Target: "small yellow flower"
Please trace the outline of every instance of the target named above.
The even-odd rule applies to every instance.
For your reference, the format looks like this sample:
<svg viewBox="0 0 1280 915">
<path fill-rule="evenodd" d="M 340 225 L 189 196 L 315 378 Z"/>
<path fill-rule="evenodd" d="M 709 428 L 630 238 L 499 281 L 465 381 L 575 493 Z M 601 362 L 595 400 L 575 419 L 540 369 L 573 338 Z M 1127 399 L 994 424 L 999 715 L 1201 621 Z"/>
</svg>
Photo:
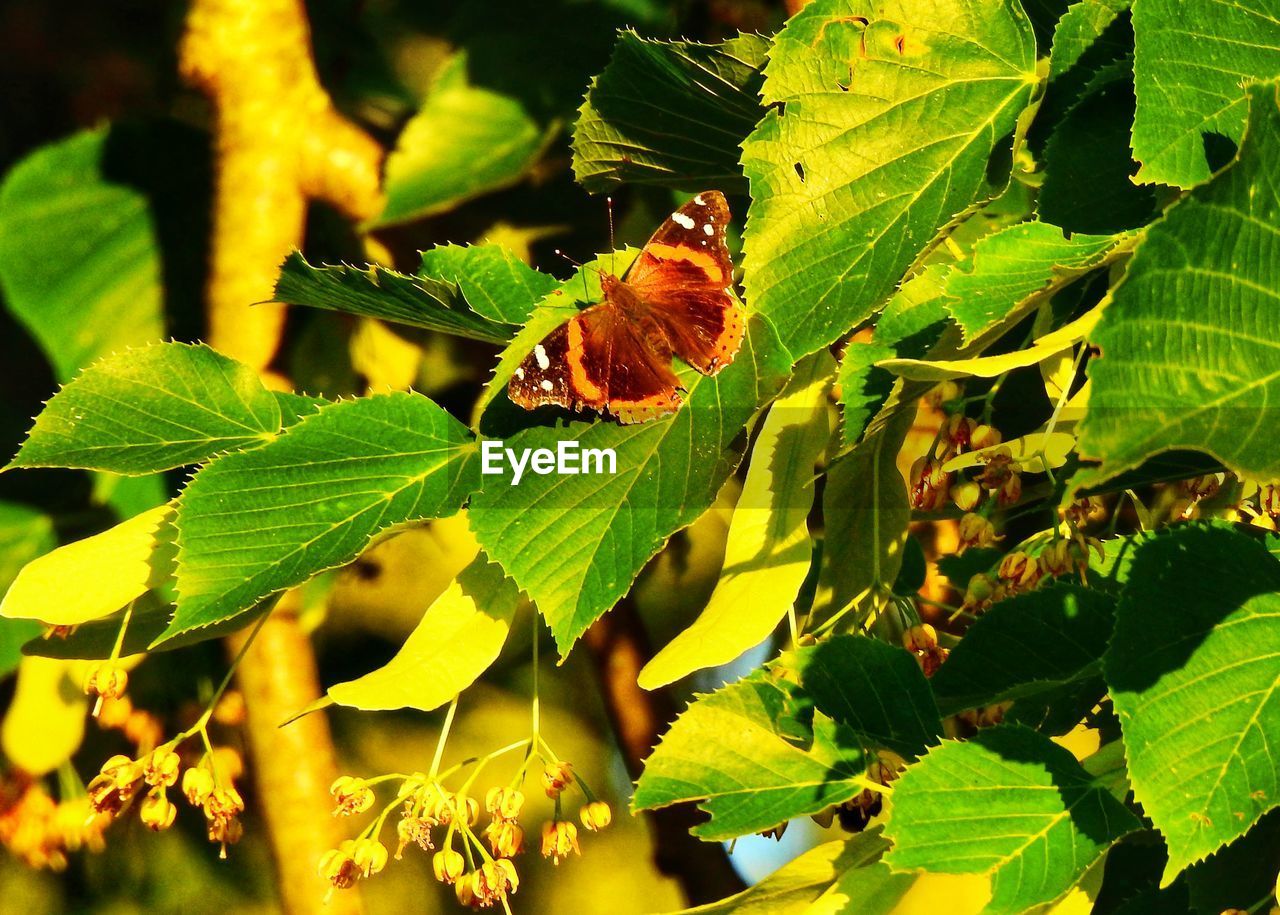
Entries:
<svg viewBox="0 0 1280 915">
<path fill-rule="evenodd" d="M 967 513 L 960 519 L 958 530 L 960 541 L 958 552 L 962 552 L 969 547 L 987 547 L 992 545 L 1001 538 L 997 537 L 994 525 L 990 520 L 974 513 Z"/>
<path fill-rule="evenodd" d="M 331 786 L 330 793 L 336 802 L 334 816 L 345 816 L 365 812 L 373 805 L 375 798 L 374 792 L 363 779 L 345 775 L 335 780 Z"/>
<path fill-rule="evenodd" d="M 158 786 L 152 789 L 140 805 L 140 819 L 150 829 L 157 832 L 168 829 L 173 823 L 176 815 L 176 807 L 169 801 L 165 788 Z"/>
<path fill-rule="evenodd" d="M 356 863 L 352 854 L 355 844 L 353 840 L 345 840 L 335 849 L 330 850 L 323 855 L 318 866 L 318 874 L 329 881 L 334 888 L 347 889 L 354 885 L 361 875 L 360 867 Z"/>
<path fill-rule="evenodd" d="M 509 859 L 498 859 L 485 863 L 471 875 L 471 889 L 480 907 L 487 907 L 501 901 L 508 895 L 517 892 L 519 881 L 514 864 Z"/>
<path fill-rule="evenodd" d="M 524 846 L 524 831 L 514 820 L 496 819 L 485 829 L 485 834 L 488 840 L 493 854 L 497 857 L 509 858 L 522 853 Z"/>
<path fill-rule="evenodd" d="M 386 866 L 388 859 L 388 852 L 385 846 L 374 838 L 364 838 L 356 841 L 351 851 L 351 857 L 363 876 L 367 878 L 381 872 Z"/>
<path fill-rule="evenodd" d="M 148 756 L 144 765 L 144 778 L 148 785 L 167 788 L 177 783 L 180 766 L 180 758 L 174 750 L 168 747 L 159 747 Z"/>
<path fill-rule="evenodd" d="M 462 854 L 451 848 L 439 850 L 432 858 L 432 868 L 436 879 L 445 884 L 454 884 L 462 875 L 465 868 L 465 861 Z"/>
<path fill-rule="evenodd" d="M 543 824 L 542 835 L 541 852 L 543 856 L 551 859 L 556 866 L 571 853 L 580 854 L 577 836 L 577 828 L 573 823 L 566 821 L 550 821 Z"/>
<path fill-rule="evenodd" d="M 983 489 L 977 482 L 970 480 L 963 480 L 950 487 L 949 494 L 950 498 L 961 511 L 969 512 L 981 502 L 983 495 Z"/>
<path fill-rule="evenodd" d="M 542 778 L 545 793 L 548 797 L 553 799 L 559 796 L 565 788 L 572 784 L 574 780 L 572 763 L 562 761 L 546 764 Z"/>
<path fill-rule="evenodd" d="M 606 802 L 597 800 L 584 805 L 580 811 L 580 819 L 584 827 L 591 831 L 597 831 L 610 825 L 612 817 L 611 808 Z"/>
<path fill-rule="evenodd" d="M 487 810 L 492 817 L 510 820 L 517 819 L 523 807 L 525 799 L 523 793 L 517 789 L 505 787 L 494 787 L 487 791 L 485 805 Z"/>
<path fill-rule="evenodd" d="M 182 792 L 190 803 L 195 806 L 202 806 L 214 789 L 215 785 L 212 773 L 206 768 L 202 766 L 195 766 L 187 769 L 182 778 Z"/>
<path fill-rule="evenodd" d="M 902 640 L 904 647 L 913 652 L 927 651 L 937 647 L 938 643 L 936 631 L 932 625 L 926 623 L 912 626 L 903 633 Z"/>
<path fill-rule="evenodd" d="M 107 699 L 114 699 L 120 697 L 125 692 L 128 682 L 128 674 L 123 668 L 113 661 L 104 661 L 91 667 L 87 676 L 84 686 L 85 693 Z"/>
</svg>

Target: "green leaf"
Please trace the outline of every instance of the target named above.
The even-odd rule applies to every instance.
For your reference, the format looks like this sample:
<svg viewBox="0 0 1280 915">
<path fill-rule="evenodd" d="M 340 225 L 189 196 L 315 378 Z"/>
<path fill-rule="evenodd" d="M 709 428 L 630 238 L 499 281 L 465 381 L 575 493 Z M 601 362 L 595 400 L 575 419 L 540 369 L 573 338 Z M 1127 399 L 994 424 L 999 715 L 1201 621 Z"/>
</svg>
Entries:
<svg viewBox="0 0 1280 915">
<path fill-rule="evenodd" d="M 910 515 L 906 483 L 896 466 L 897 455 L 914 420 L 914 408 L 898 410 L 893 418 L 868 435 L 852 452 L 833 461 L 828 469 L 823 501 L 825 528 L 820 585 L 831 588 L 831 610 L 838 611 L 855 601 L 862 601 L 875 589 L 890 589 L 900 570 Z"/>
<path fill-rule="evenodd" d="M 645 690 L 660 687 L 701 669 L 726 664 L 767 638 L 791 608 L 811 566 L 813 547 L 807 525 L 814 494 L 815 465 L 830 439 L 830 421 L 827 397 L 835 367 L 830 355 L 820 352 L 802 361 L 787 388 L 773 403 L 756 440 L 745 481 L 730 523 L 720 579 L 697 621 L 665 646 L 641 671 L 638 682 Z"/>
<path fill-rule="evenodd" d="M 1271 255 L 1280 218 L 1280 120 L 1276 83 L 1252 89 L 1252 122 L 1239 161 L 1214 181 L 1185 197 L 1149 228 L 1090 338 L 1104 355 L 1089 364 L 1093 390 L 1080 428 L 1080 455 L 1102 460 L 1102 467 L 1075 475 L 1074 484 L 1088 487 L 1137 466 L 1151 455 L 1177 448 L 1204 450 L 1247 479 L 1280 478 L 1280 455 L 1273 432 L 1274 404 L 1280 401 L 1280 343 L 1274 331 L 1280 324 L 1280 259 Z"/>
<path fill-rule="evenodd" d="M 1060 79 L 1076 68 L 1088 68 L 1098 55 L 1100 43 L 1110 45 L 1112 50 L 1104 56 L 1113 58 L 1124 53 L 1124 45 L 1108 40 L 1114 25 L 1132 5 L 1133 0 L 1081 0 L 1072 5 L 1058 21 L 1055 27 L 1051 52 L 1049 76 L 1051 80 Z"/>
<path fill-rule="evenodd" d="M 228 455 L 203 467 L 181 493 L 178 510 L 177 612 L 163 639 L 237 615 L 270 595 L 355 558 L 377 535 L 398 525 L 451 515 L 480 483 L 474 443 L 468 431 L 429 399 L 413 393 L 392 393 L 332 404 L 299 422 L 278 439 L 262 448 Z"/>
<path fill-rule="evenodd" d="M 69 379 L 78 369 L 103 354 L 160 339 L 164 335 L 162 267 L 154 217 L 144 192 L 118 180 L 111 170 L 120 130 L 102 126 L 38 150 L 11 170 L 0 189 L 0 280 L 9 309 L 38 341 L 61 380 Z"/>
<path fill-rule="evenodd" d="M 961 0 L 944 4 L 923 0 L 896 0 L 876 5 L 867 0 L 816 0 L 793 17 L 778 36 L 765 71 L 763 101 L 772 108 L 743 145 L 743 166 L 752 186 L 743 262 L 748 302 L 777 326 L 785 346 L 797 357 L 821 348 L 873 314 L 937 233 L 968 207 L 999 190 L 988 182 L 989 159 L 1012 133 L 1037 81 L 1034 36 L 1019 6 L 997 0 Z"/>
<path fill-rule="evenodd" d="M 85 369 L 48 401 L 10 467 L 71 467 L 137 475 L 198 463 L 216 454 L 258 446 L 275 438 L 283 424 L 281 400 L 262 385 L 257 372 L 208 348 L 170 342 L 107 357 Z"/>
<path fill-rule="evenodd" d="M 43 513 L 16 503 L 0 502 L 0 593 L 6 592 L 23 567 L 36 558 L 54 548 L 57 543 L 52 519 Z M 4 677 L 15 669 L 21 657 L 20 645 L 39 634 L 42 628 L 36 621 L 0 619 L 0 677 Z"/>
<path fill-rule="evenodd" d="M 671 534 L 696 520 L 707 508 L 742 456 L 744 427 L 757 408 L 779 385 L 791 358 L 779 348 L 767 323 L 752 319 L 744 345 L 733 363 L 712 379 L 685 369 L 680 373 L 688 392 L 685 403 L 674 416 L 633 425 L 575 420 L 558 427 L 538 426 L 505 438 L 506 449 L 556 449 L 562 442 L 577 441 L 580 450 L 610 448 L 616 451 L 616 474 L 525 475 L 517 486 L 504 476 L 494 477 L 474 499 L 468 516 L 481 545 L 534 601 L 551 628 L 563 655 L 588 626 L 625 594 L 637 574 Z M 505 383 L 501 366 L 494 383 Z"/>
<path fill-rule="evenodd" d="M 515 184 L 527 175 L 558 128 L 541 125 L 519 100 L 474 83 L 470 75 L 468 52 L 462 49 L 443 65 L 417 114 L 407 123 L 385 165 L 386 206 L 372 224 L 379 227 L 402 223 L 450 209 L 477 196 Z"/>
<path fill-rule="evenodd" d="M 1056 288 L 1094 268 L 1119 241 L 1116 236 L 1075 234 L 1068 239 L 1058 227 L 1040 222 L 1028 222 L 1003 229 L 977 241 L 971 260 L 953 268 L 946 281 L 946 305 L 968 341 L 983 334 L 1010 316 L 1025 313 L 1028 300 L 1051 289 Z"/>
<path fill-rule="evenodd" d="M 1130 180 L 1138 168 L 1130 149 L 1129 140 L 1135 105 L 1131 61 L 1127 59 L 1109 67 L 1088 85 L 1079 101 L 1072 106 L 1050 136 L 1044 151 L 1044 178 L 1037 201 L 1037 217 L 1071 232 L 1113 233 L 1136 228 L 1147 223 L 1156 212 L 1156 193 L 1152 186 L 1136 185 Z"/>
<path fill-rule="evenodd" d="M 576 179 L 593 194 L 627 183 L 656 185 L 694 192 L 708 188 L 745 193 L 746 185 L 739 162 L 739 146 L 764 113 L 759 102 L 763 63 L 770 43 L 764 36 L 745 34 L 716 45 L 647 40 L 630 30 L 621 32 L 608 65 L 592 82 L 580 111 L 573 138 L 573 162 Z"/>
<path fill-rule="evenodd" d="M 471 310 L 482 317 L 501 324 L 520 325 L 528 320 L 538 302 L 560 284 L 558 280 L 525 264 L 509 249 L 499 244 L 488 244 L 461 246 L 449 244 L 423 251 L 419 277 L 439 279 L 455 285 Z"/>
<path fill-rule="evenodd" d="M 453 282 L 427 276 L 411 276 L 376 265 L 360 268 L 344 265 L 312 266 L 296 251 L 289 255 L 282 267 L 274 293 L 275 301 L 371 317 L 489 342 L 504 343 L 516 331 L 513 326 L 492 320 L 471 310 Z"/>
<path fill-rule="evenodd" d="M 987 912 L 1019 912 L 1063 897 L 1115 840 L 1142 825 L 1113 795 L 1095 783 L 1067 749 L 1026 728 L 1004 726 L 981 731 L 965 742 L 947 741 L 905 771 L 894 784 L 893 809 L 885 832 L 895 845 L 884 859 L 894 870 L 926 870 L 932 873 L 968 874 L 991 873 L 993 894 Z"/>
<path fill-rule="evenodd" d="M 749 888 L 722 900 L 682 911 L 684 915 L 803 915 L 814 911 L 812 907 L 820 897 L 849 872 L 870 870 L 889 846 L 878 827 L 843 840 L 826 842 L 808 850 Z M 887 867 L 875 870 L 888 871 Z"/>
<path fill-rule="evenodd" d="M 937 342 L 948 316 L 944 296 L 945 282 L 950 266 L 945 264 L 931 264 L 902 285 L 890 300 L 876 324 L 871 340 L 865 343 L 851 340 L 844 353 L 838 378 L 842 416 L 842 441 L 847 448 L 855 445 L 888 398 L 893 388 L 896 376 L 875 364 L 890 358 L 920 358 Z"/>
<path fill-rule="evenodd" d="M 1260 0 L 1227 3 L 1208 0 L 1136 0 L 1133 13 L 1137 107 L 1132 146 L 1141 167 L 1135 180 L 1188 188 L 1207 180 L 1228 158 L 1245 133 L 1250 104 L 1244 87 L 1249 81 L 1273 79 L 1280 74 L 1280 20 L 1272 3 Z"/>
<path fill-rule="evenodd" d="M 1280 564 L 1258 541 L 1221 527 L 1183 525 L 1139 542 L 1118 607 L 1115 633 L 1103 666 L 1123 731 L 1134 796 L 1164 836 L 1170 852 L 1162 886 L 1168 885 L 1179 872 L 1243 833 L 1264 813 L 1280 804 L 1280 758 L 1274 749 L 1280 726 Z"/>
<path fill-rule="evenodd" d="M 693 828 L 691 833 L 707 840 L 722 840 L 769 829 L 795 817 L 815 813 L 848 799 L 861 790 L 865 763 L 855 741 L 821 713 L 814 713 L 812 742 L 804 747 L 787 738 L 794 728 L 795 700 L 784 682 L 772 682 L 765 671 L 695 700 L 676 721 L 647 760 L 633 798 L 633 809 L 646 810 L 694 800 L 711 819 Z"/>
<path fill-rule="evenodd" d="M 359 678 L 334 685 L 327 690 L 328 699 L 337 704 L 364 710 L 380 710 L 412 708 L 428 712 L 446 703 L 471 684 L 495 661 L 504 645 L 519 602 L 519 591 L 498 566 L 481 554 L 462 571 L 430 607 L 394 657 L 386 665 Z"/>
<path fill-rule="evenodd" d="M 943 727 L 930 687 L 915 659 L 907 651 L 870 637 L 844 634 L 784 656 L 780 664 L 799 673 L 802 690 L 813 702 L 815 708 L 859 736 L 866 747 L 887 749 L 910 761 L 922 754 L 928 746 L 937 743 Z"/>
<path fill-rule="evenodd" d="M 1014 699 L 1038 696 L 1097 675 L 1114 621 L 1114 599 L 1099 592 L 1071 585 L 1057 585 L 1000 601 L 974 623 L 930 681 L 943 715 Z"/>
</svg>

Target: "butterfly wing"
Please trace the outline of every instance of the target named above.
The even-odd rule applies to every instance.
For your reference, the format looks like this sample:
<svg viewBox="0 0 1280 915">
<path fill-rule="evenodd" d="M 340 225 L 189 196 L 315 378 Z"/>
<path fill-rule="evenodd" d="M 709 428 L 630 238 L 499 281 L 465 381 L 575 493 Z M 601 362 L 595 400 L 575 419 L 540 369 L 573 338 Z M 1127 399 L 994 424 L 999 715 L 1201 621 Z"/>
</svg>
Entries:
<svg viewBox="0 0 1280 915">
<path fill-rule="evenodd" d="M 725 238 L 729 217 L 728 203 L 719 191 L 707 191 L 697 195 L 670 216 L 654 234 L 628 272 L 626 281 L 658 324 L 676 354 L 703 374 L 713 375 L 732 362 L 740 347 L 745 328 L 745 311 L 732 293 L 732 265 Z"/>
<path fill-rule="evenodd" d="M 583 311 L 548 335 L 516 369 L 507 387 L 512 401 L 529 410 L 548 403 L 574 410 L 585 408 L 607 411 L 624 423 L 640 422 L 672 413 L 680 406 L 679 381 L 670 367 L 671 353 L 660 333 L 646 333 L 646 328 L 619 315 L 614 304 L 606 302 Z"/>
</svg>

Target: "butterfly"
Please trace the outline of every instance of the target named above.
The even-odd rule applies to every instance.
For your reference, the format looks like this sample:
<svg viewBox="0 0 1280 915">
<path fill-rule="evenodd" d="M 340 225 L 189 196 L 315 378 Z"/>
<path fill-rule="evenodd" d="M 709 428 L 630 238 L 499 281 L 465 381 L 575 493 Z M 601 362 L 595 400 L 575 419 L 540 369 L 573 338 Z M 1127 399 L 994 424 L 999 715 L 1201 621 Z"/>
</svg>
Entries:
<svg viewBox="0 0 1280 915">
<path fill-rule="evenodd" d="M 622 423 L 641 422 L 673 413 L 681 406 L 681 382 L 671 367 L 673 354 L 704 375 L 713 376 L 734 360 L 743 340 L 746 313 L 732 292 L 732 265 L 724 238 L 730 210 L 722 193 L 709 190 L 695 196 L 671 215 L 654 233 L 623 277 L 601 274 L 602 301 L 584 310 L 549 334 L 518 366 L 508 384 L 509 399 L 528 410 L 550 403 L 573 410 L 587 408 L 610 414 Z"/>
</svg>

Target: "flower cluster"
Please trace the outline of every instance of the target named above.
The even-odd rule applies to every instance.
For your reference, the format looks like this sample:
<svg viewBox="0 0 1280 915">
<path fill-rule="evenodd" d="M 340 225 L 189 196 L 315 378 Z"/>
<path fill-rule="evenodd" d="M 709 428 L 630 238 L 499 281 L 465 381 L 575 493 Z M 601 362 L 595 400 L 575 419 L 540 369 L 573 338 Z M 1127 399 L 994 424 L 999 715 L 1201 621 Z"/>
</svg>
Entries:
<svg viewBox="0 0 1280 915">
<path fill-rule="evenodd" d="M 343 775 L 331 785 L 335 815 L 350 816 L 370 810 L 376 804 L 376 784 L 399 779 L 401 785 L 394 798 L 359 836 L 328 852 L 319 864 L 319 872 L 336 889 L 343 889 L 380 872 L 387 864 L 388 852 L 377 838 L 386 819 L 398 810 L 396 859 L 400 859 L 412 844 L 431 854 L 432 872 L 439 882 L 453 886 L 459 903 L 472 908 L 487 908 L 502 904 L 519 889 L 519 874 L 512 859 L 525 852 L 525 831 L 519 819 L 525 806 L 525 796 L 519 787 L 529 763 L 538 757 L 530 753 L 510 784 L 488 789 L 483 804 L 489 822 L 477 833 L 482 807 L 468 792 L 474 775 L 457 792 L 446 788 L 441 777 L 421 773 L 365 779 Z M 547 796 L 556 801 L 554 818 L 542 825 L 540 853 L 554 864 L 580 852 L 578 826 L 560 816 L 562 794 L 575 783 L 581 787 L 587 799 L 579 814 L 583 828 L 595 832 L 611 823 L 611 809 L 576 778 L 570 763 L 554 760 L 544 766 L 540 781 Z"/>
<path fill-rule="evenodd" d="M 55 801 L 38 782 L 15 772 L 0 783 L 0 845 L 29 867 L 60 871 L 67 866 L 67 853 L 85 848 L 98 853 L 104 846 L 103 832 L 110 821 L 110 816 L 97 814 L 91 809 L 88 798 L 81 796 Z"/>
<path fill-rule="evenodd" d="M 238 754 L 229 748 L 221 748 L 205 755 L 199 763 L 182 771 L 182 760 L 175 749 L 176 739 L 136 759 L 122 754 L 109 758 L 87 787 L 88 802 L 93 812 L 110 820 L 122 814 L 139 797 L 139 818 L 144 825 L 156 832 L 168 829 L 174 822 L 177 810 L 167 790 L 178 784 L 181 775 L 181 793 L 191 805 L 202 810 L 206 818 L 208 839 L 221 846 L 220 855 L 226 857 L 226 846 L 238 842 L 244 832 L 239 818 L 245 804 L 231 780 L 239 775 L 242 767 Z"/>
<path fill-rule="evenodd" d="M 1012 453 L 1006 446 L 982 455 L 982 470 L 975 475 L 942 469 L 952 458 L 969 451 L 979 451 L 1000 445 L 1002 438 L 999 430 L 962 415 L 953 415 L 943 423 L 930 456 L 922 456 L 913 463 L 910 478 L 910 502 L 913 507 L 927 511 L 940 510 L 950 501 L 963 511 L 969 512 L 981 505 L 990 495 L 994 495 L 997 505 L 1004 507 L 1015 503 L 1022 497 L 1021 468 L 1012 458 Z"/>
</svg>

